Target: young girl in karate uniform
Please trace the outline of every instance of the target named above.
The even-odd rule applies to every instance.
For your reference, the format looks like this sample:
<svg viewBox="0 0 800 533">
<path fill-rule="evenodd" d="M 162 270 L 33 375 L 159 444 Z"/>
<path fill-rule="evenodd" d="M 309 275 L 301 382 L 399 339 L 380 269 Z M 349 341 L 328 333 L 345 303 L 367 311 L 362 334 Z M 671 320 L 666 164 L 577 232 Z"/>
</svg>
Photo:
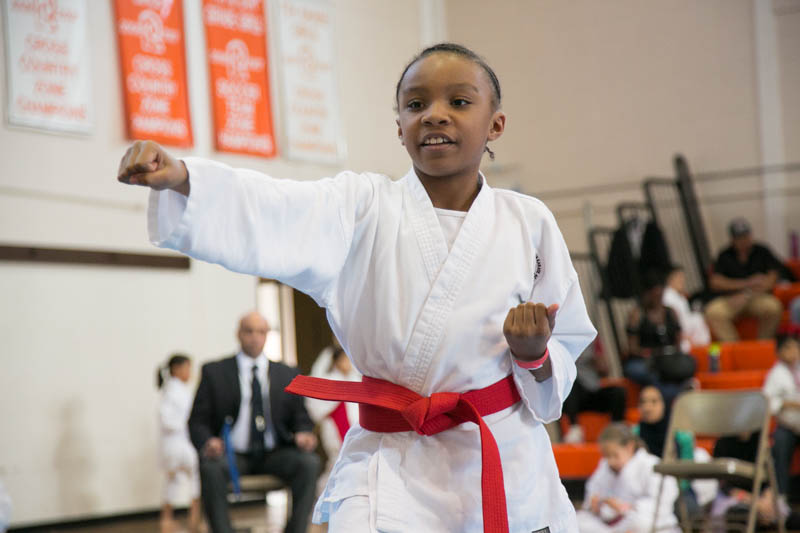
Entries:
<svg viewBox="0 0 800 533">
<path fill-rule="evenodd" d="M 598 438 L 603 457 L 597 468 L 587 482 L 583 509 L 578 512 L 578 532 L 583 533 L 650 533 L 655 518 L 657 531 L 679 532 L 673 508 L 679 491 L 675 478 L 665 477 L 661 499 L 656 501 L 662 476 L 652 470 L 661 459 L 649 453 L 629 428 L 620 422 L 608 426 Z"/>
<path fill-rule="evenodd" d="M 234 270 L 277 279 L 310 295 L 326 309 L 331 328 L 364 379 L 360 382 L 328 382 L 302 376 L 286 389 L 321 399 L 361 402 L 359 425 L 348 432 L 339 457 L 314 512 L 314 522 L 329 522 L 329 532 L 575 532 L 575 512 L 560 481 L 544 424 L 557 419 L 575 378 L 575 360 L 595 335 L 565 243 L 552 214 L 541 202 L 529 196 L 490 187 L 478 169 L 483 155 L 506 128 L 499 81 L 490 67 L 471 50 L 447 42 L 425 49 L 406 66 L 396 87 L 397 137 L 410 156 L 413 168 L 399 181 L 374 173 L 345 172 L 316 182 L 282 180 L 198 158 L 175 159 L 153 142 L 136 142 L 124 155 L 117 178 L 122 182 L 150 187 L 149 229 L 152 242 Z"/>
<path fill-rule="evenodd" d="M 161 515 L 161 533 L 176 532 L 176 526 L 173 516 L 173 508 L 180 498 L 181 487 L 188 482 L 191 493 L 191 500 L 189 514 L 189 527 L 191 532 L 197 532 L 200 524 L 200 486 L 197 454 L 189 439 L 187 423 L 193 402 L 193 392 L 188 383 L 191 376 L 191 361 L 186 355 L 174 354 L 165 366 L 158 368 L 157 385 L 162 391 L 159 409 L 160 443 L 161 464 L 166 474 Z"/>
</svg>

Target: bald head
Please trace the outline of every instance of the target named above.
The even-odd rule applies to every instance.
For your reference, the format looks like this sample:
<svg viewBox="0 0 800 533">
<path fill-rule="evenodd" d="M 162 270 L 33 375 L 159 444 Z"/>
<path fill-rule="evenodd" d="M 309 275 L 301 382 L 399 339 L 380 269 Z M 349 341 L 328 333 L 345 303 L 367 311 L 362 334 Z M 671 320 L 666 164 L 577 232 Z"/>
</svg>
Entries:
<svg viewBox="0 0 800 533">
<path fill-rule="evenodd" d="M 254 311 L 243 316 L 240 321 L 237 336 L 243 353 L 254 358 L 259 356 L 263 351 L 269 327 L 267 320 L 262 315 Z"/>
</svg>

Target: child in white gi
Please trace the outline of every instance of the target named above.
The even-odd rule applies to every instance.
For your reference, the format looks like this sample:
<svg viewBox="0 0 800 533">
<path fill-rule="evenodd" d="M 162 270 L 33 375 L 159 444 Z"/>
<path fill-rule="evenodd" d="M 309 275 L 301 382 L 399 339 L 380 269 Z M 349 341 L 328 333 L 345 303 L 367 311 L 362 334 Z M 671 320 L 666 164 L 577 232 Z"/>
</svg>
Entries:
<svg viewBox="0 0 800 533">
<path fill-rule="evenodd" d="M 492 189 L 478 170 L 483 155 L 504 130 L 500 85 L 492 69 L 475 53 L 459 45 L 444 43 L 427 48 L 409 63 L 396 86 L 397 135 L 412 159 L 412 169 L 399 181 L 374 173 L 342 172 L 333 178 L 314 182 L 287 181 L 197 158 L 178 161 L 153 142 L 136 142 L 121 160 L 118 181 L 153 188 L 148 218 L 152 242 L 242 272 L 276 279 L 311 295 L 326 311 L 332 329 L 363 378 L 361 382 L 329 382 L 327 399 L 344 400 L 342 390 L 362 404 L 359 426 L 351 428 L 314 514 L 314 522 L 329 522 L 329 533 L 375 531 L 574 533 L 576 529 L 575 512 L 560 481 L 544 424 L 557 419 L 576 374 L 574 361 L 595 335 L 567 249 L 552 213 L 538 200 L 515 192 Z M 300 392 L 320 398 L 318 383 L 306 377 Z"/>
<path fill-rule="evenodd" d="M 186 355 L 176 354 L 171 356 L 166 365 L 158 369 L 157 384 L 162 393 L 159 409 L 160 443 L 161 465 L 165 472 L 166 478 L 161 515 L 161 533 L 167 533 L 177 530 L 173 515 L 173 508 L 180 499 L 181 487 L 189 483 L 191 494 L 189 517 L 190 531 L 197 532 L 200 524 L 200 486 L 197 454 L 189 439 L 187 423 L 192 405 L 193 393 L 188 383 L 191 376 L 191 361 Z"/>
<path fill-rule="evenodd" d="M 777 352 L 778 360 L 768 373 L 762 390 L 769 400 L 771 410 L 778 422 L 773 437 L 774 442 L 772 451 L 775 464 L 776 476 L 779 492 L 785 500 L 788 495 L 792 455 L 800 442 L 800 344 L 795 336 L 782 335 L 777 338 Z"/>
<path fill-rule="evenodd" d="M 650 533 L 655 518 L 657 531 L 679 531 L 673 507 L 678 494 L 678 486 L 674 477 L 665 478 L 660 501 L 656 501 L 662 476 L 653 471 L 653 466 L 659 462 L 659 458 L 648 453 L 630 429 L 623 424 L 610 424 L 598 439 L 604 457 L 587 482 L 583 508 L 578 513 L 578 530 L 582 533 Z"/>
</svg>

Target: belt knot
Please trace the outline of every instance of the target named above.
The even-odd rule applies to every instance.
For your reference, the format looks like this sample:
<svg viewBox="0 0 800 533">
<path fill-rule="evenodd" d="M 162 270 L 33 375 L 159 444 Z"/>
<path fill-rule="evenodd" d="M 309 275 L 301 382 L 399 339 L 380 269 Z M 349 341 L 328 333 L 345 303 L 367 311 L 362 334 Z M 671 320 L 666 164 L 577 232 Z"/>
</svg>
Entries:
<svg viewBox="0 0 800 533">
<path fill-rule="evenodd" d="M 421 397 L 409 404 L 401 411 L 401 415 L 418 434 L 430 436 L 449 428 L 452 424 L 453 415 L 461 400 L 461 394 L 450 392 L 433 393 L 430 397 Z"/>
</svg>

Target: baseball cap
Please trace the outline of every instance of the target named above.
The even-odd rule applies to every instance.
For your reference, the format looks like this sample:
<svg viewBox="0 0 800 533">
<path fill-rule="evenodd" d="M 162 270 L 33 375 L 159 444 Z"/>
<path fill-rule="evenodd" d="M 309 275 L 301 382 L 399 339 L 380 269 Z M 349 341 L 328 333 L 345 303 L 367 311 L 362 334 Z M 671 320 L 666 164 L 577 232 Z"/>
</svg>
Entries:
<svg viewBox="0 0 800 533">
<path fill-rule="evenodd" d="M 732 220 L 729 225 L 729 232 L 732 238 L 736 238 L 751 233 L 751 228 L 749 223 L 745 218 L 739 217 Z"/>
</svg>

